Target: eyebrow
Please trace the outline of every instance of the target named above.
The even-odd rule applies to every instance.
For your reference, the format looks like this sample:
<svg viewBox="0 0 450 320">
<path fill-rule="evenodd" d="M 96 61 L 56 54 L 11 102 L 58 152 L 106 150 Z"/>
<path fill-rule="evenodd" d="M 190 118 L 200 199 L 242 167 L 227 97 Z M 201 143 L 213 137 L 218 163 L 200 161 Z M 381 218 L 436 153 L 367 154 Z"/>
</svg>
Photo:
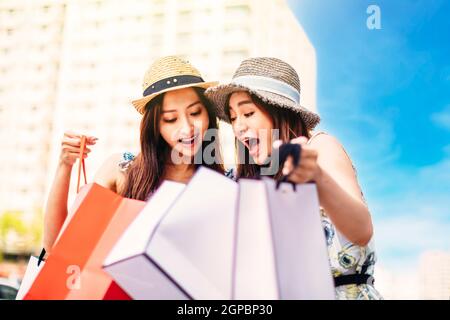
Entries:
<svg viewBox="0 0 450 320">
<path fill-rule="evenodd" d="M 243 100 L 245 101 L 240 101 L 237 105 L 237 107 L 239 107 L 246 104 L 253 104 L 253 101 L 249 100 Z M 231 106 L 228 106 L 229 109 L 231 109 Z"/>
<path fill-rule="evenodd" d="M 196 105 L 196 104 L 200 104 L 202 102 L 198 100 L 199 101 L 196 101 L 187 106 L 186 109 L 190 108 Z M 175 112 L 179 110 L 172 109 L 170 110 L 163 110 L 162 113 L 164 113 Z"/>
<path fill-rule="evenodd" d="M 245 104 L 253 104 L 253 101 L 249 100 L 244 100 L 246 101 L 242 101 L 238 103 L 238 107 L 239 107 Z"/>
</svg>

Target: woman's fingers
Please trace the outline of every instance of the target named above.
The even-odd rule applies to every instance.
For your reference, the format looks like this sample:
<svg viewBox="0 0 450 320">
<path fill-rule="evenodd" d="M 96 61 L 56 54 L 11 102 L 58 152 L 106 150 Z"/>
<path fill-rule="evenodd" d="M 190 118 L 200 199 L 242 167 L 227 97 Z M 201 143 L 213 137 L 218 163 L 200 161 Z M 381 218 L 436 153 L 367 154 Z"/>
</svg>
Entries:
<svg viewBox="0 0 450 320">
<path fill-rule="evenodd" d="M 71 131 L 68 131 L 64 132 L 64 137 L 75 139 L 77 139 L 81 140 L 82 134 L 79 134 L 75 132 Z M 93 142 L 97 140 L 98 140 L 98 138 L 94 136 L 89 136 L 85 135 L 87 139 L 87 141 Z"/>
<path fill-rule="evenodd" d="M 64 132 L 64 136 L 66 136 L 72 138 L 79 138 L 80 136 L 80 135 L 72 131 L 66 131 Z"/>
<path fill-rule="evenodd" d="M 72 166 L 77 160 L 80 156 L 81 146 L 81 139 L 82 135 L 71 131 L 65 131 L 61 144 L 61 153 L 60 157 L 61 163 L 67 165 Z M 99 138 L 92 136 L 86 136 L 86 145 L 94 145 Z M 92 151 L 90 148 L 85 147 L 83 155 L 82 154 L 83 159 L 87 158 L 88 154 Z"/>
<path fill-rule="evenodd" d="M 284 175 L 288 174 L 289 176 L 288 180 L 295 183 L 304 183 L 313 180 L 318 166 L 317 161 L 318 155 L 317 151 L 313 149 L 306 145 L 302 145 L 301 158 L 297 166 L 293 167 L 292 157 L 290 157 L 290 161 L 289 165 L 291 165 L 290 170 L 283 171 Z M 302 141 L 297 141 L 297 143 L 302 143 Z"/>
<path fill-rule="evenodd" d="M 293 157 L 292 156 L 288 156 L 285 162 L 284 161 L 282 172 L 285 176 L 290 174 L 294 168 L 293 159 Z"/>
<path fill-rule="evenodd" d="M 79 157 L 80 156 L 79 153 L 73 152 L 69 152 L 68 155 L 75 160 L 77 160 Z M 84 158 L 88 157 L 88 153 L 84 153 L 83 155 L 83 159 Z"/>
<path fill-rule="evenodd" d="M 62 146 L 68 146 L 77 147 L 79 148 L 81 144 L 81 139 L 77 138 L 72 138 L 64 137 L 62 141 Z"/>
<path fill-rule="evenodd" d="M 87 136 L 87 144 L 92 145 L 94 145 L 97 141 L 99 139 L 93 136 L 89 136 L 88 138 Z"/>
<path fill-rule="evenodd" d="M 283 144 L 282 140 L 275 140 L 273 143 L 273 148 L 277 149 Z"/>
<path fill-rule="evenodd" d="M 298 144 L 303 145 L 307 143 L 308 139 L 306 137 L 302 136 L 299 137 L 291 140 L 290 143 Z"/>
<path fill-rule="evenodd" d="M 301 152 L 299 161 L 297 165 L 294 164 L 294 159 L 292 155 L 289 155 L 286 160 L 283 164 L 282 171 L 282 175 L 289 176 L 289 180 L 293 182 L 300 183 L 306 182 L 310 180 L 316 170 L 317 166 L 317 162 L 318 154 L 316 150 L 307 145 L 308 138 L 301 136 L 290 141 L 290 143 L 295 144 L 301 145 Z M 273 142 L 273 146 L 275 149 L 279 148 L 282 144 L 282 140 L 277 140 Z"/>
<path fill-rule="evenodd" d="M 62 145 L 69 145 L 75 147 L 80 147 L 81 145 L 81 138 L 73 138 L 66 136 L 65 136 L 62 141 Z M 86 141 L 87 145 L 94 145 L 98 139 L 98 138 L 91 136 L 92 137 L 87 137 Z"/>
<path fill-rule="evenodd" d="M 68 145 L 64 145 L 62 148 L 63 151 L 67 152 L 71 152 L 78 153 L 80 152 L 80 148 L 75 147 Z M 84 152 L 85 153 L 90 153 L 92 149 L 86 148 Z"/>
</svg>

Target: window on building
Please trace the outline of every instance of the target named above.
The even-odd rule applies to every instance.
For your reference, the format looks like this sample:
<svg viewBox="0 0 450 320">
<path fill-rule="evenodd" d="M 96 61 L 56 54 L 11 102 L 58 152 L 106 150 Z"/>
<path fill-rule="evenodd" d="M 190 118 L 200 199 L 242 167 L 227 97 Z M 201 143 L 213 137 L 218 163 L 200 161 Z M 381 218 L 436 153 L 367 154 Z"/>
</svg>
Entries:
<svg viewBox="0 0 450 320">
<path fill-rule="evenodd" d="M 236 26 L 229 26 L 225 28 L 225 34 L 227 42 L 235 43 L 238 42 L 243 42 L 247 40 L 250 36 L 250 32 L 248 28 Z"/>
<path fill-rule="evenodd" d="M 207 17 L 213 16 L 212 15 L 212 9 L 210 7 L 206 7 L 208 8 L 205 8 L 201 11 L 200 12 L 202 16 L 202 18 Z"/>
<path fill-rule="evenodd" d="M 191 23 L 192 21 L 193 16 L 192 11 L 188 10 L 183 10 L 178 13 L 178 20 L 181 24 L 186 23 Z"/>
<path fill-rule="evenodd" d="M 155 14 L 154 16 L 153 14 L 152 21 L 153 19 L 153 24 L 157 26 L 162 26 L 164 22 L 164 14 Z"/>
<path fill-rule="evenodd" d="M 159 50 L 163 45 L 164 39 L 162 35 L 158 34 L 154 34 L 151 38 L 152 46 L 155 50 Z"/>
<path fill-rule="evenodd" d="M 238 49 L 234 50 L 224 50 L 223 54 L 227 61 L 228 60 L 237 60 L 246 58 L 248 55 L 248 50 L 244 49 Z"/>
<path fill-rule="evenodd" d="M 232 6 L 228 6 L 225 8 L 225 12 L 226 20 L 230 20 L 243 19 L 241 20 L 248 18 L 248 17 L 250 13 L 250 7 L 247 5 L 234 5 Z"/>
<path fill-rule="evenodd" d="M 181 32 L 177 34 L 177 45 L 182 48 L 183 47 L 192 45 L 191 44 L 192 34 L 187 32 Z"/>
</svg>

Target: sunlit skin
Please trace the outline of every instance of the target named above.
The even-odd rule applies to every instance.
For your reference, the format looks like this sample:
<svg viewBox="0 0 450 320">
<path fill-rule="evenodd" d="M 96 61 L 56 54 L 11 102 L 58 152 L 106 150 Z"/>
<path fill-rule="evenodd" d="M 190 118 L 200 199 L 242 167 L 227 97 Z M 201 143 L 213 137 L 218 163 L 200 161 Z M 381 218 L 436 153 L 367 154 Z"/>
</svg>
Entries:
<svg viewBox="0 0 450 320">
<path fill-rule="evenodd" d="M 201 102 L 193 88 L 186 88 L 167 92 L 164 97 L 161 111 L 160 126 L 160 132 L 162 137 L 173 150 L 177 151 L 179 155 L 186 159 L 191 159 L 198 152 L 201 147 L 204 135 L 209 125 L 209 120 L 206 108 Z"/>
<path fill-rule="evenodd" d="M 234 133 L 238 140 L 242 142 L 248 149 L 256 164 L 262 165 L 272 153 L 272 150 L 280 145 L 280 141 L 272 141 L 273 137 L 272 132 L 274 128 L 273 122 L 269 114 L 264 110 L 253 102 L 248 92 L 242 91 L 231 94 L 229 102 L 230 114 L 230 118 Z M 283 174 L 290 174 L 288 179 L 299 184 L 316 178 L 319 171 L 317 163 L 317 152 L 305 144 L 307 140 L 304 136 L 292 140 L 291 143 L 297 143 L 302 145 L 302 151 L 300 165 L 296 167 L 293 166 L 292 158 L 289 157 L 287 161 L 283 164 Z"/>
<path fill-rule="evenodd" d="M 234 133 L 237 139 L 245 145 L 256 164 L 262 165 L 272 151 L 272 138 L 271 134 L 273 127 L 273 121 L 267 113 L 252 102 L 250 95 L 246 92 L 242 91 L 243 92 L 236 92 L 231 95 L 229 103 L 230 111 L 230 118 Z"/>
</svg>

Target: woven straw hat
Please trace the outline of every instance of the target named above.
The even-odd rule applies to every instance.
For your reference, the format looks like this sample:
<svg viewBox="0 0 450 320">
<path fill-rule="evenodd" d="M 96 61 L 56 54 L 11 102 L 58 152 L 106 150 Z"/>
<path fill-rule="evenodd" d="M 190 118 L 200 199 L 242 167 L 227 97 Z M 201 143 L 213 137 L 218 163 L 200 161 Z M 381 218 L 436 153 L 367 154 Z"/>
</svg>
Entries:
<svg viewBox="0 0 450 320">
<path fill-rule="evenodd" d="M 237 69 L 230 84 L 224 84 L 209 88 L 205 94 L 213 103 L 217 109 L 218 116 L 225 121 L 230 122 L 225 111 L 227 100 L 233 92 L 242 91 L 246 91 L 257 96 L 264 102 L 278 107 L 290 109 L 300 115 L 310 131 L 321 121 L 319 115 L 300 105 L 300 82 L 299 77 L 294 68 L 285 62 L 276 58 L 264 57 L 245 59 Z"/>
<path fill-rule="evenodd" d="M 205 82 L 198 70 L 187 61 L 177 56 L 166 56 L 155 61 L 150 67 L 145 74 L 142 87 L 143 91 L 143 98 L 132 101 L 132 103 L 139 113 L 144 114 L 147 103 L 160 94 L 169 91 L 191 87 L 209 88 L 218 84 L 218 82 Z"/>
</svg>

